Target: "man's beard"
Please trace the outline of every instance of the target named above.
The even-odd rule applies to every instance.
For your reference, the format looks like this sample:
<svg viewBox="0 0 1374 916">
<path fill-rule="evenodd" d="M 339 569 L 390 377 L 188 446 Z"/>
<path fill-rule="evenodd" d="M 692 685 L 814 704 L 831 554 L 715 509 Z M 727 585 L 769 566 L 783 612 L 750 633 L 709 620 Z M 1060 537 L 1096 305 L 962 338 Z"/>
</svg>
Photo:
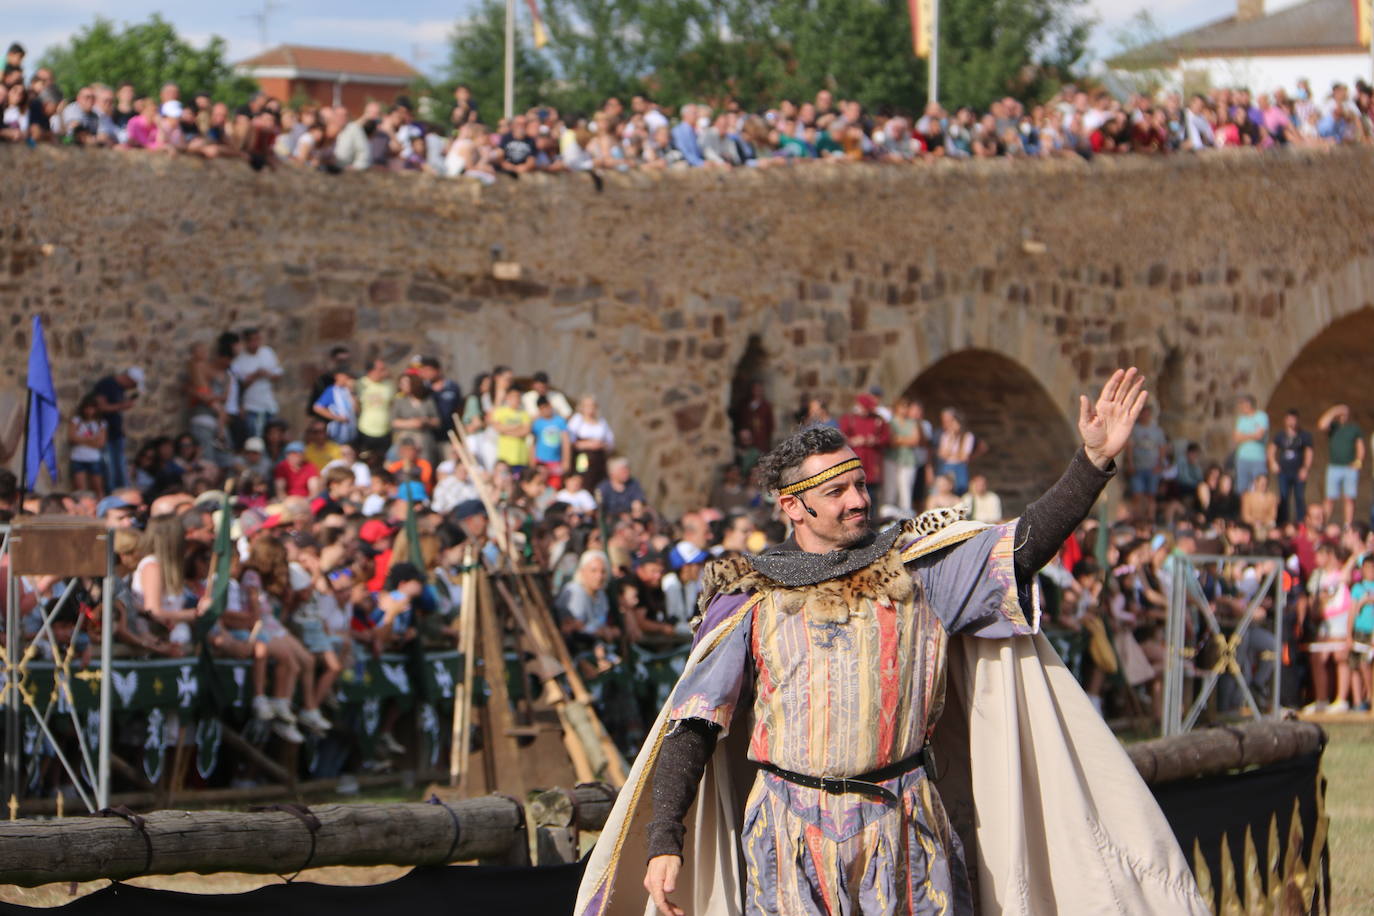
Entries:
<svg viewBox="0 0 1374 916">
<path fill-rule="evenodd" d="M 849 528 L 844 519 L 840 520 L 841 532 L 835 541 L 840 549 L 848 549 L 861 541 L 871 533 L 872 527 L 865 514 L 862 518 L 863 523 L 861 527 L 855 528 Z"/>
</svg>

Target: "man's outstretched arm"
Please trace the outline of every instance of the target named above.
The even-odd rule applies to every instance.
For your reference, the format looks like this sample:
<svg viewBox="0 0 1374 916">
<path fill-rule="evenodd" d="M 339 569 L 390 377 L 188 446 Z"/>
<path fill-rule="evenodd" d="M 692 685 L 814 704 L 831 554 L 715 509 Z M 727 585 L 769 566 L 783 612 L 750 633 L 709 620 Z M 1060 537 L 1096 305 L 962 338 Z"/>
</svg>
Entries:
<svg viewBox="0 0 1374 916">
<path fill-rule="evenodd" d="M 1106 484 L 1115 473 L 1114 459 L 1126 447 L 1138 416 L 1148 400 L 1148 392 L 1143 389 L 1144 377 L 1133 368 L 1114 372 L 1094 405 L 1084 396 L 1080 396 L 1079 430 L 1083 444 L 1058 482 L 1027 508 L 1018 522 L 1015 539 L 1014 566 L 1018 585 L 1028 585 L 1040 569 L 1053 559 L 1060 547 L 1086 517 Z"/>
</svg>

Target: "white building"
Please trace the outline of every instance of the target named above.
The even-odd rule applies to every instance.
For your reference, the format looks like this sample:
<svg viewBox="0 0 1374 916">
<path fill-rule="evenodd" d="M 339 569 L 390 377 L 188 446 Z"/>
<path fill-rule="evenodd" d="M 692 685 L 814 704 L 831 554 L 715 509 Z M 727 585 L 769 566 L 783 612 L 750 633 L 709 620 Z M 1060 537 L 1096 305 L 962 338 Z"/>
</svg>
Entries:
<svg viewBox="0 0 1374 916">
<path fill-rule="evenodd" d="M 1236 14 L 1132 51 L 1108 62 L 1115 70 L 1160 70 L 1169 88 L 1178 89 L 1188 86 L 1247 88 L 1256 93 L 1282 88 L 1291 94 L 1300 79 L 1307 79 L 1316 98 L 1324 98 L 1335 81 L 1352 86 L 1357 79 L 1373 82 L 1370 50 L 1358 44 L 1352 0 L 1306 0 L 1266 13 L 1264 0 L 1238 0 Z"/>
</svg>

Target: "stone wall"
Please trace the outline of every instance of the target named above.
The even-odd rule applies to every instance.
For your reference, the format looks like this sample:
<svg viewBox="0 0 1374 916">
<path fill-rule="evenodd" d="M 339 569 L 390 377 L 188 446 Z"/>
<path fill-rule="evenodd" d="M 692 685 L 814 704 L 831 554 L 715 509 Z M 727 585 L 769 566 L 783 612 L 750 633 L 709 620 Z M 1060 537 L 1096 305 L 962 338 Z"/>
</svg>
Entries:
<svg viewBox="0 0 1374 916">
<path fill-rule="evenodd" d="M 1265 404 L 1302 348 L 1336 320 L 1372 303 L 1374 199 L 1357 191 L 1374 181 L 1374 153 L 1368 150 L 1036 163 L 999 162 L 900 168 L 830 165 L 733 173 L 607 175 L 601 191 L 586 176 L 530 177 L 487 188 L 422 176 L 302 174 L 134 154 L 0 148 L 0 386 L 22 387 L 29 313 L 43 314 L 64 406 L 101 374 L 134 362 L 150 367 L 150 397 L 129 419 L 134 437 L 180 429 L 185 417 L 178 386 L 188 346 L 227 327 L 258 323 L 289 366 L 282 394 L 290 418 L 330 344 L 341 341 L 398 363 L 414 351 L 439 354 L 462 381 L 493 363 L 548 370 L 565 391 L 599 395 L 652 498 L 674 511 L 707 493 L 714 467 L 729 455 L 728 391 L 752 335 L 764 353 L 758 368 L 781 414 L 805 392 L 820 392 L 842 411 L 856 389 L 876 384 L 895 395 L 941 359 L 968 350 L 995 352 L 1025 372 L 982 371 L 974 355 L 955 363 L 981 386 L 945 385 L 946 396 L 975 393 L 981 414 L 1036 412 L 1047 434 L 1017 473 L 1045 478 L 1069 454 L 1076 399 L 1119 364 L 1136 363 L 1157 379 L 1166 427 L 1224 455 L 1233 394 L 1249 389 Z M 493 279 L 493 260 L 519 262 L 519 281 Z M 1040 402 L 1022 393 L 1029 377 L 1044 390 Z M 994 481 L 1023 492 L 1024 481 Z"/>
</svg>

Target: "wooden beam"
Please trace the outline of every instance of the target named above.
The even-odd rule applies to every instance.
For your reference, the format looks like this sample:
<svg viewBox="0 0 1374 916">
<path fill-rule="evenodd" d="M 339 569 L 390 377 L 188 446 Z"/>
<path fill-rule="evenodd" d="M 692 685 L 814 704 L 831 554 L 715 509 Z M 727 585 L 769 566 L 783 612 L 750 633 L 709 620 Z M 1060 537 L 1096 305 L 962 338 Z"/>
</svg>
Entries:
<svg viewBox="0 0 1374 916">
<path fill-rule="evenodd" d="M 0 822 L 0 883 L 30 887 L 53 882 L 125 879 L 147 874 L 239 872 L 253 874 L 282 874 L 307 866 L 436 865 L 454 861 L 512 862 L 528 856 L 528 840 L 522 811 L 512 799 L 490 796 L 450 804 L 325 805 L 311 810 L 320 823 L 315 839 L 302 821 L 289 812 L 157 811 L 142 817 L 145 834 L 119 817 L 80 817 L 51 821 Z"/>
</svg>

